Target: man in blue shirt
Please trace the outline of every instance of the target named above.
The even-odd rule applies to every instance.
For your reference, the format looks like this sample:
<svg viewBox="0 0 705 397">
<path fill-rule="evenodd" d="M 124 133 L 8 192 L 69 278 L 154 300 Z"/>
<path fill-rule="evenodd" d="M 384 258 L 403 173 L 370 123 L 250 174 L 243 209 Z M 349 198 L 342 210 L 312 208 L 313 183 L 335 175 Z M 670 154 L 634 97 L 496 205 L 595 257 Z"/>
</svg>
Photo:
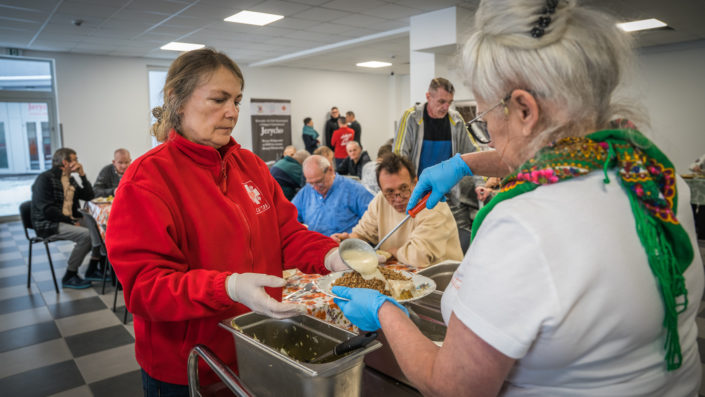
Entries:
<svg viewBox="0 0 705 397">
<path fill-rule="evenodd" d="M 369 203 L 373 197 L 360 183 L 335 173 L 334 169 L 326 158 L 314 154 L 303 162 L 303 172 L 307 185 L 297 193 L 292 202 L 297 208 L 299 222 L 306 224 L 309 229 L 329 236 L 335 233 L 350 232 L 365 212 Z"/>
</svg>

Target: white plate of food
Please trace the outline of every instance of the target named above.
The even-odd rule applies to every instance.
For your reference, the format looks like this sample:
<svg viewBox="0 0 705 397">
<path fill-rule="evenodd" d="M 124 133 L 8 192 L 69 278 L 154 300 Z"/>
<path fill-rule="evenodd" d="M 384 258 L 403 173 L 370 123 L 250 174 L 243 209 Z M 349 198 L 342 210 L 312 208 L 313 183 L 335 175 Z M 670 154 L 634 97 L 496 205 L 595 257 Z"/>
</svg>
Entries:
<svg viewBox="0 0 705 397">
<path fill-rule="evenodd" d="M 93 203 L 99 204 L 103 204 L 112 203 L 113 199 L 113 197 L 111 196 L 109 197 L 99 197 L 92 200 Z"/>
<path fill-rule="evenodd" d="M 436 287 L 434 280 L 422 275 L 401 271 L 393 270 L 380 266 L 380 270 L 387 280 L 392 280 L 390 284 L 394 284 L 392 287 L 397 291 L 384 290 L 384 283 L 379 280 L 364 280 L 360 274 L 352 270 L 331 273 L 316 280 L 316 286 L 322 292 L 330 296 L 340 298 L 331 291 L 333 286 L 342 284 L 349 287 L 356 288 L 367 288 L 376 289 L 382 293 L 393 297 L 400 303 L 413 301 L 424 297 L 435 291 Z M 394 282 L 395 279 L 400 282 Z M 404 290 L 408 291 L 407 295 Z M 409 290 L 413 287 L 413 291 Z M 341 279 L 337 284 L 338 279 Z"/>
</svg>

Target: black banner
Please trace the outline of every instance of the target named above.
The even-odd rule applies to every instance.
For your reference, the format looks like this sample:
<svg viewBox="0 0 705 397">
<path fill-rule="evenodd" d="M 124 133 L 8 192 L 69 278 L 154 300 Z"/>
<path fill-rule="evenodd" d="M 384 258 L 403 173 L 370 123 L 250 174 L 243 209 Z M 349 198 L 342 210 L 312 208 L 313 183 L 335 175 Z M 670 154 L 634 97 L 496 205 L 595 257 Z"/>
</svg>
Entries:
<svg viewBox="0 0 705 397">
<path fill-rule="evenodd" d="M 290 100 L 264 99 L 254 99 L 250 100 L 251 106 L 252 145 L 254 153 L 265 161 L 269 161 L 276 160 L 282 157 L 283 149 L 292 143 L 291 132 L 291 123 Z"/>
</svg>

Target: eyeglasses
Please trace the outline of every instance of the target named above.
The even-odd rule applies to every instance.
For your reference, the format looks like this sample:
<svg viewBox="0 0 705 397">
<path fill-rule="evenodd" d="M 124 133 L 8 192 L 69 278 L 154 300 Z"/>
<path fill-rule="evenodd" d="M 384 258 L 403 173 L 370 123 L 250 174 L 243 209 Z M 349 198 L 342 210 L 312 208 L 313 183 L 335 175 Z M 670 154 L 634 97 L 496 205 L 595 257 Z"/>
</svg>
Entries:
<svg viewBox="0 0 705 397">
<path fill-rule="evenodd" d="M 402 186 L 401 189 L 397 190 L 385 191 L 383 192 L 383 196 L 388 200 L 393 201 L 397 196 L 401 198 L 402 199 L 408 199 L 410 196 L 412 191 L 410 187 L 408 186 Z"/>
<path fill-rule="evenodd" d="M 490 143 L 491 139 L 487 126 L 487 122 L 481 119 L 482 117 L 501 105 L 505 105 L 506 107 L 506 103 L 511 97 L 511 93 L 510 93 L 498 103 L 478 115 L 472 120 L 466 123 L 466 126 L 472 135 L 474 139 L 483 144 Z"/>
</svg>

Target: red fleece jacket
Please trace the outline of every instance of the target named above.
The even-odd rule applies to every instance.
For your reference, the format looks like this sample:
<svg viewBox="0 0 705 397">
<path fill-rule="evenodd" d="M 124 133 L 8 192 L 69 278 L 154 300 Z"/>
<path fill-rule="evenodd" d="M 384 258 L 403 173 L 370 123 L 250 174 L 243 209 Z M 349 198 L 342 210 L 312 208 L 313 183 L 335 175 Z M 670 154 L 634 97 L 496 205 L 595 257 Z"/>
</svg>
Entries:
<svg viewBox="0 0 705 397">
<path fill-rule="evenodd" d="M 284 268 L 297 268 L 308 273 L 328 273 L 323 264 L 324 254 L 338 245 L 330 238 L 308 230 L 298 222 L 296 209 L 285 197 L 263 161 L 233 141 L 218 150 L 191 142 L 172 130 L 168 140 L 136 160 L 123 176 L 112 207 L 106 235 L 109 259 L 123 287 L 126 304 L 134 319 L 136 360 L 150 376 L 168 383 L 187 384 L 187 355 L 196 344 L 205 344 L 236 371 L 236 356 L 233 336 L 218 326 L 219 321 L 250 311 L 246 306 L 234 302 L 228 297 L 225 285 L 226 277 L 233 273 L 255 272 L 281 276 Z M 201 360 L 199 370 L 202 384 L 213 383 L 217 378 Z M 268 289 L 268 294 L 281 301 L 281 289 Z"/>
</svg>

